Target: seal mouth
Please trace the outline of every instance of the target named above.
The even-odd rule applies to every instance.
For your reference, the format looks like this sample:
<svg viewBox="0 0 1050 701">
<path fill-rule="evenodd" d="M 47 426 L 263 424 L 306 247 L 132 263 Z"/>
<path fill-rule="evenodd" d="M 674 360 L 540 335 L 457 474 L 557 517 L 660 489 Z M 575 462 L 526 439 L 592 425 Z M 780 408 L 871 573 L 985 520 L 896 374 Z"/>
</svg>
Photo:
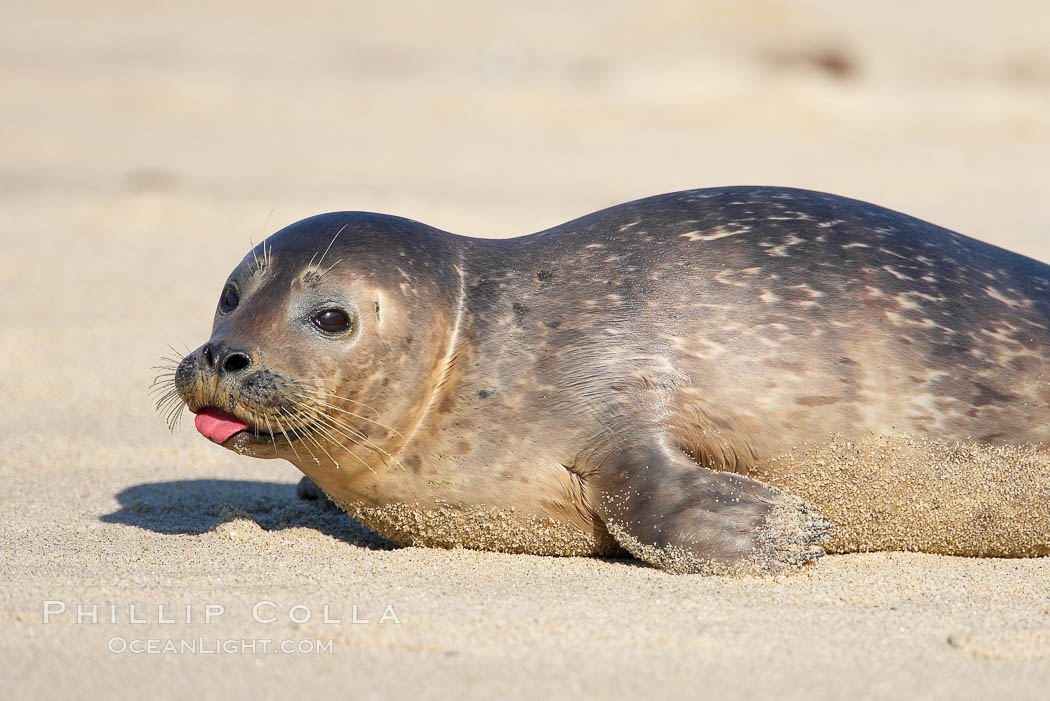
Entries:
<svg viewBox="0 0 1050 701">
<path fill-rule="evenodd" d="M 234 435 L 249 428 L 247 424 L 234 415 L 214 407 L 202 407 L 196 414 L 194 422 L 197 430 L 208 439 L 218 444 L 223 444 Z"/>
<path fill-rule="evenodd" d="M 248 424 L 234 414 L 214 406 L 205 406 L 194 410 L 195 416 L 194 423 L 197 430 L 205 437 L 217 444 L 227 447 L 238 447 L 245 448 L 254 445 L 289 443 L 299 440 L 304 429 L 287 428 L 285 431 L 276 433 Z"/>
</svg>

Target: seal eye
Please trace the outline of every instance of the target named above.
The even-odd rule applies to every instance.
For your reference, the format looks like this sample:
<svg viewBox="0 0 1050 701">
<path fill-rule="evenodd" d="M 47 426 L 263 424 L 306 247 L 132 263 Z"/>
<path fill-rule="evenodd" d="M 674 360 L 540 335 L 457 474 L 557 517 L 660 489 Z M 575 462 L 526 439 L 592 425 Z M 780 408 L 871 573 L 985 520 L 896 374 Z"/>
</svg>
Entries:
<svg viewBox="0 0 1050 701">
<path fill-rule="evenodd" d="M 341 333 L 347 331 L 350 327 L 350 317 L 345 311 L 338 309 L 326 309 L 313 316 L 312 321 L 317 328 L 326 333 L 333 334 Z"/>
<path fill-rule="evenodd" d="M 219 307 L 221 312 L 226 313 L 237 307 L 239 303 L 239 296 L 235 288 L 228 286 L 224 289 L 220 298 Z"/>
</svg>

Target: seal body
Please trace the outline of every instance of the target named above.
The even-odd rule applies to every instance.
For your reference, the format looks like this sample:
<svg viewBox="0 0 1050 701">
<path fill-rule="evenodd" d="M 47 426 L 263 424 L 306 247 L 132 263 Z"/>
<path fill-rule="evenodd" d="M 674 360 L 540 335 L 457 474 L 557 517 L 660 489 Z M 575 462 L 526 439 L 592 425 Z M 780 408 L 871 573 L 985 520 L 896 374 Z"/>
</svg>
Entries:
<svg viewBox="0 0 1050 701">
<path fill-rule="evenodd" d="M 616 206 L 530 236 L 499 240 L 461 237 L 400 218 L 357 212 L 325 214 L 288 226 L 249 254 L 229 279 L 209 343 L 183 359 L 175 378 L 179 396 L 194 413 L 224 412 L 238 432 L 210 436 L 240 453 L 290 459 L 334 501 L 373 529 L 401 543 L 549 554 L 632 554 L 672 571 L 776 570 L 833 551 L 908 549 L 964 555 L 1024 556 L 1050 553 L 1050 267 L 893 211 L 838 196 L 786 188 L 732 187 L 672 193 Z M 337 333 L 320 328 L 317 315 L 335 310 L 351 322 Z"/>
</svg>

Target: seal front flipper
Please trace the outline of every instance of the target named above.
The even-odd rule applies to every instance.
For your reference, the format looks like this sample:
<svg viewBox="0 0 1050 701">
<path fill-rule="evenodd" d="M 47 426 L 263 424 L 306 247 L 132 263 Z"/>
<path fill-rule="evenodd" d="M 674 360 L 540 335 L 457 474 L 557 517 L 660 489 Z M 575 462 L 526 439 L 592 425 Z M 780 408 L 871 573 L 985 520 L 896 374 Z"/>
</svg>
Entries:
<svg viewBox="0 0 1050 701">
<path fill-rule="evenodd" d="M 701 467 L 673 448 L 656 439 L 650 445 L 632 446 L 610 454 L 585 477 L 592 501 L 610 534 L 632 555 L 667 570 L 682 573 L 722 573 L 775 572 L 816 559 L 823 554 L 822 544 L 828 538 L 830 523 L 797 498 L 746 476 Z"/>
<path fill-rule="evenodd" d="M 339 508 L 320 488 L 315 482 L 305 475 L 297 485 L 296 489 L 297 497 L 302 500 L 318 502 L 318 505 L 327 510 L 339 510 Z"/>
</svg>

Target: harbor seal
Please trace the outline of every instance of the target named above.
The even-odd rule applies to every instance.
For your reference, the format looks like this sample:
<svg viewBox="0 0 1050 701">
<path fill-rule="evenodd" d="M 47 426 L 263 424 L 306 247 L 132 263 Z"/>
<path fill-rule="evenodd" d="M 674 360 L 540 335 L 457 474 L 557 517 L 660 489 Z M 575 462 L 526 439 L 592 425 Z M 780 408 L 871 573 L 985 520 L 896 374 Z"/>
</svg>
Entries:
<svg viewBox="0 0 1050 701">
<path fill-rule="evenodd" d="M 801 564 L 828 552 L 899 549 L 977 556 L 1035 556 L 1050 553 L 1050 293 L 1050 266 L 893 211 L 831 194 L 773 187 L 727 187 L 666 194 L 612 207 L 532 235 L 502 240 L 457 236 L 408 219 L 366 212 L 332 212 L 294 223 L 251 250 L 223 285 L 210 339 L 161 377 L 161 407 L 175 416 L 186 406 L 203 436 L 242 454 L 291 461 L 336 504 L 397 543 L 555 555 L 630 554 L 673 572 L 770 572 Z"/>
</svg>

